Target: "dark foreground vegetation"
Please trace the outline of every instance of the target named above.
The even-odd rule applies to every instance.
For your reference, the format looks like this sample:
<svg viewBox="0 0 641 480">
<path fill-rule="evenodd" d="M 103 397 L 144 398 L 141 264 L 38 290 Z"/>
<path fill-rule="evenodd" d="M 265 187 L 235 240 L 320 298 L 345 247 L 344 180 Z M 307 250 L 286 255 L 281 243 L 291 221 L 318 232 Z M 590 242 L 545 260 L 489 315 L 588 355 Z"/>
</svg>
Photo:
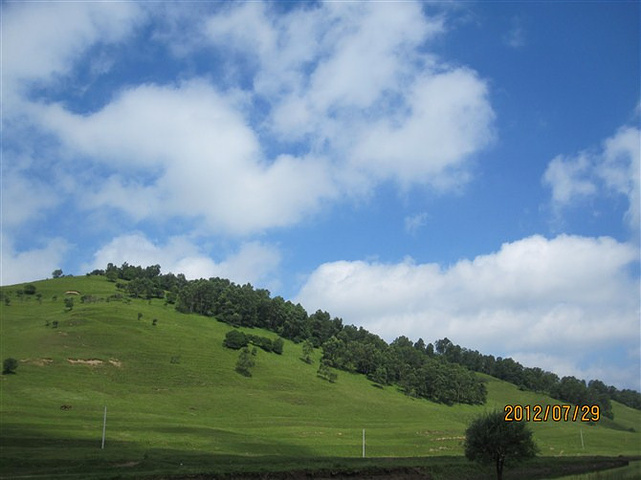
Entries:
<svg viewBox="0 0 641 480">
<path fill-rule="evenodd" d="M 338 462 L 331 468 L 321 467 L 317 469 L 294 469 L 286 471 L 233 473 L 216 475 L 200 474 L 173 476 L 150 477 L 150 480 L 294 480 L 312 479 L 317 480 L 357 479 L 378 480 L 481 480 L 492 478 L 493 472 L 485 468 L 479 468 L 455 457 L 435 457 L 428 459 L 386 459 L 375 461 Z M 627 466 L 631 460 L 639 463 L 639 459 L 618 457 L 586 457 L 572 459 L 553 457 L 544 457 L 508 470 L 502 477 L 506 480 L 544 480 L 580 474 L 602 471 Z"/>
<path fill-rule="evenodd" d="M 96 458 L 89 463 L 48 461 L 48 469 L 40 474 L 33 470 L 28 476 L 3 476 L 2 479 L 33 478 L 102 480 L 111 479 L 169 480 L 300 480 L 304 479 L 325 480 L 333 479 L 446 480 L 485 480 L 494 477 L 493 466 L 483 467 L 468 461 L 463 457 L 448 456 L 415 458 L 381 458 L 371 459 L 349 458 L 312 458 L 254 457 L 213 456 L 186 452 L 170 451 L 156 451 L 148 454 L 143 460 L 132 462 L 106 462 Z M 557 478 L 569 475 L 601 471 L 626 466 L 632 461 L 639 463 L 641 457 L 597 457 L 540 457 L 505 470 L 503 480 L 540 480 Z"/>
<path fill-rule="evenodd" d="M 449 405 L 457 403 L 470 404 L 485 404 L 487 396 L 485 385 L 473 372 L 480 372 L 509 382 L 524 390 L 547 394 L 556 399 L 578 405 L 598 405 L 603 416 L 613 419 L 611 399 L 641 411 L 641 393 L 627 389 L 619 390 L 598 380 L 585 381 L 571 376 L 561 377 L 537 367 L 524 367 L 513 359 L 481 354 L 455 344 L 446 338 L 426 344 L 422 338 L 414 342 L 402 335 L 389 344 L 376 335 L 360 327 L 343 324 L 343 320 L 320 310 L 309 315 L 302 306 L 285 300 L 279 296 L 272 298 L 268 290 L 255 288 L 250 284 L 238 285 L 226 279 L 214 278 L 189 281 L 181 274 L 162 274 L 160 265 L 144 267 L 125 264 L 119 267 L 110 263 L 105 270 L 95 270 L 87 275 L 105 275 L 127 295 L 134 298 L 162 298 L 181 312 L 205 315 L 235 327 L 253 327 L 266 329 L 295 342 L 309 342 L 315 347 L 322 347 L 323 355 L 320 363 L 325 367 L 366 375 L 372 381 L 381 385 L 397 385 L 409 396 L 424 398 Z"/>
</svg>

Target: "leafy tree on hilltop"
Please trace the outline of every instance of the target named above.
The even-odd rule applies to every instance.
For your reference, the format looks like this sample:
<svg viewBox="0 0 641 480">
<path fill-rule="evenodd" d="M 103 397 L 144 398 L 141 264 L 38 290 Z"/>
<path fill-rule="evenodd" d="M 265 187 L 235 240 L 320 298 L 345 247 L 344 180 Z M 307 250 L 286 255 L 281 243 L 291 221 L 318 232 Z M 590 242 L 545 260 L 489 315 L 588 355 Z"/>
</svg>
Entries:
<svg viewBox="0 0 641 480">
<path fill-rule="evenodd" d="M 502 480 L 503 468 L 506 461 L 521 461 L 535 456 L 538 449 L 532 437 L 532 432 L 525 422 L 505 422 L 503 411 L 494 411 L 482 415 L 474 420 L 466 430 L 465 441 L 465 456 L 470 460 L 485 464 L 494 464 L 496 468 L 497 480 Z"/>
<path fill-rule="evenodd" d="M 61 269 L 57 269 L 52 272 L 52 276 L 55 280 L 55 278 L 59 278 L 63 275 L 63 271 Z"/>
</svg>

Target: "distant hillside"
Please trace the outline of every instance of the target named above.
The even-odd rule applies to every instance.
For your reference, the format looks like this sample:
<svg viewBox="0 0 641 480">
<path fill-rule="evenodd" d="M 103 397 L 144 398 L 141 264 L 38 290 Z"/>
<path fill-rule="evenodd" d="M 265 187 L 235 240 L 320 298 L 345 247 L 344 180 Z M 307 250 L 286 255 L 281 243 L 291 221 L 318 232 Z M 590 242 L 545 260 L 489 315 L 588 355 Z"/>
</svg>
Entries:
<svg viewBox="0 0 641 480">
<path fill-rule="evenodd" d="M 478 373 L 487 393 L 486 405 L 451 406 L 405 395 L 403 387 L 381 384 L 358 374 L 341 371 L 333 384 L 317 375 L 323 354 L 320 348 L 313 348 L 306 363 L 302 343 L 285 340 L 282 354 L 268 353 L 258 348 L 251 378 L 236 373 L 239 351 L 223 347 L 224 336 L 235 327 L 202 315 L 179 313 L 163 299 L 130 299 L 103 276 L 63 277 L 33 283 L 35 294 L 17 294 L 25 285 L 3 287 L 1 333 L 3 358 L 12 357 L 20 360 L 16 375 L 2 375 L 3 436 L 21 438 L 56 438 L 95 439 L 100 436 L 101 411 L 105 404 L 110 409 L 109 441 L 179 448 L 207 448 L 220 453 L 241 454 L 249 452 L 333 455 L 352 455 L 360 448 L 362 428 L 368 429 L 370 455 L 423 455 L 461 452 L 461 440 L 466 424 L 473 415 L 490 407 L 503 408 L 505 404 L 558 404 L 544 394 L 519 390 L 516 386 Z M 532 424 L 538 439 L 548 452 L 616 454 L 639 454 L 641 412 L 612 401 L 614 420 L 603 418 L 596 425 L 568 422 Z M 272 331 L 239 326 L 238 330 L 257 337 L 278 338 Z M 585 450 L 578 440 L 583 431 Z M 72 406 L 68 411 L 59 410 L 62 405 Z"/>
<path fill-rule="evenodd" d="M 151 456 L 161 463 L 161 452 L 174 458 L 182 451 L 186 459 L 195 455 L 240 456 L 271 455 L 300 458 L 361 456 L 363 428 L 366 432 L 367 456 L 380 457 L 392 456 L 461 455 L 465 427 L 474 416 L 488 408 L 502 408 L 507 404 L 558 404 L 545 394 L 519 390 L 515 385 L 476 373 L 487 392 L 485 405 L 449 405 L 406 395 L 403 387 L 380 384 L 360 374 L 338 370 L 334 383 L 318 375 L 323 354 L 319 347 L 305 353 L 302 344 L 285 338 L 281 355 L 257 348 L 250 378 L 236 372 L 240 351 L 222 346 L 227 334 L 234 329 L 257 338 L 277 339 L 278 335 L 265 329 L 233 326 L 199 314 L 180 313 L 163 299 L 131 299 L 103 276 L 69 277 L 33 282 L 34 294 L 17 294 L 25 285 L 2 287 L 0 338 L 3 358 L 12 357 L 20 362 L 15 375 L 2 375 L 2 471 L 47 469 L 47 459 L 68 459 L 67 469 L 76 462 L 108 461 L 109 465 L 136 464 Z M 547 455 L 639 455 L 641 412 L 612 401 L 614 420 L 603 418 L 597 423 L 565 422 L 532 423 L 537 442 Z M 106 451 L 99 451 L 105 405 L 107 409 Z"/>
<path fill-rule="evenodd" d="M 512 383 L 523 389 L 546 393 L 557 399 L 579 405 L 598 405 L 603 416 L 614 417 L 610 400 L 616 400 L 633 408 L 641 409 L 641 393 L 630 390 L 619 390 L 598 380 L 584 381 L 571 376 L 561 378 L 540 368 L 524 367 L 510 358 L 496 358 L 454 344 L 447 338 L 426 345 L 422 338 L 414 342 L 402 335 L 389 345 L 378 336 L 352 325 L 343 325 L 343 320 L 320 310 L 310 315 L 303 308 L 279 297 L 271 298 L 268 290 L 254 289 L 250 284 L 238 285 L 225 279 L 213 278 L 206 280 L 187 281 L 184 275 L 162 274 L 160 265 L 144 267 L 125 264 L 119 267 L 109 264 L 105 270 L 96 270 L 88 275 L 104 275 L 126 294 L 134 298 L 163 298 L 182 312 L 212 316 L 231 325 L 265 328 L 295 342 L 308 342 L 315 347 L 322 347 L 323 355 L 320 368 L 327 377 L 329 367 L 363 374 L 380 385 L 398 385 L 406 394 L 449 404 L 458 403 L 483 404 L 487 395 L 484 386 L 470 371 L 481 372 Z"/>
</svg>

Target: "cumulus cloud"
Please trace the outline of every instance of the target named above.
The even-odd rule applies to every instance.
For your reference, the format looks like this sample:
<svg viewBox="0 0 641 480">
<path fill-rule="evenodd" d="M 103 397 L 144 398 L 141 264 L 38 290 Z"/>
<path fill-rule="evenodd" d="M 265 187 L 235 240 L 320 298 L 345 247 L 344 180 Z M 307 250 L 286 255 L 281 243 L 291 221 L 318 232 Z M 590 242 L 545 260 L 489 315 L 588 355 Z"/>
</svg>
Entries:
<svg viewBox="0 0 641 480">
<path fill-rule="evenodd" d="M 26 90 L 36 82 L 43 84 L 54 81 L 67 75 L 81 55 L 95 42 L 116 42 L 124 39 L 141 20 L 144 12 L 134 3 L 118 3 L 100 4 L 92 2 L 72 3 L 44 3 L 14 3 L 3 5 L 3 101 L 6 115 L 6 101 L 14 99 L 13 95 L 27 94 Z"/>
<path fill-rule="evenodd" d="M 315 8 L 298 9 L 286 15 L 273 16 L 264 4 L 242 4 L 210 19 L 207 25 L 208 38 L 216 45 L 229 45 L 255 60 L 254 92 L 272 108 L 262 127 L 286 143 L 308 142 L 313 152 L 321 151 L 333 160 L 337 175 L 349 179 L 341 184 L 346 191 L 352 191 L 354 186 L 373 185 L 384 180 L 393 179 L 404 185 L 428 184 L 448 187 L 466 180 L 465 175 L 452 176 L 452 170 L 461 166 L 471 154 L 487 146 L 493 138 L 492 126 L 494 114 L 490 105 L 486 83 L 470 69 L 451 67 L 428 54 L 425 46 L 434 38 L 447 32 L 443 17 L 429 17 L 424 14 L 419 3 L 387 4 L 347 4 L 325 3 Z"/>
<path fill-rule="evenodd" d="M 639 363 L 639 353 L 629 359 L 628 365 L 614 365 L 603 362 L 594 355 L 585 366 L 576 363 L 576 358 L 561 354 L 549 353 L 515 352 L 514 354 L 522 364 L 536 366 L 545 370 L 554 372 L 561 377 L 566 376 L 573 376 L 580 379 L 609 379 L 605 382 L 622 388 L 632 388 L 638 390 L 641 373 Z"/>
<path fill-rule="evenodd" d="M 70 248 L 69 242 L 61 238 L 54 238 L 49 240 L 43 246 L 27 245 L 15 245 L 12 239 L 3 233 L 0 238 L 1 250 L 0 255 L 2 260 L 0 264 L 0 285 L 11 285 L 50 277 L 52 272 L 61 267 L 64 256 Z"/>
<path fill-rule="evenodd" d="M 486 146 L 493 138 L 491 126 L 494 114 L 487 100 L 487 87 L 474 73 L 465 69 L 457 69 L 448 72 L 424 76 L 417 80 L 408 94 L 407 103 L 409 114 L 402 119 L 383 118 L 364 130 L 354 150 L 353 161 L 357 166 L 371 172 L 379 178 L 395 178 L 405 185 L 416 182 L 427 183 L 445 190 L 466 181 L 466 175 L 456 171 L 471 154 Z M 460 174 L 452 176 L 453 171 Z"/>
<path fill-rule="evenodd" d="M 629 264 L 639 260 L 635 247 L 607 237 L 591 238 L 562 235 L 552 239 L 536 236 L 505 244 L 497 252 L 458 262 L 446 268 L 433 264 L 416 264 L 410 258 L 394 265 L 359 261 L 342 261 L 323 264 L 311 274 L 296 298 L 309 310 L 324 308 L 348 322 L 363 326 L 389 340 L 402 334 L 434 340 L 445 336 L 464 346 L 501 355 L 515 355 L 558 352 L 574 366 L 600 349 L 621 345 L 631 345 L 638 340 L 639 330 L 638 280 L 633 279 L 628 270 Z"/>
<path fill-rule="evenodd" d="M 426 225 L 428 216 L 427 212 L 422 212 L 416 214 L 405 217 L 404 222 L 404 227 L 406 232 L 412 235 L 416 234 L 418 230 Z"/>
<path fill-rule="evenodd" d="M 143 233 L 134 233 L 117 237 L 96 251 L 92 263 L 82 266 L 86 271 L 105 268 L 108 263 L 119 265 L 126 262 L 132 265 L 160 265 L 163 272 L 183 273 L 188 279 L 219 277 L 226 278 L 241 284 L 247 283 L 276 286 L 275 278 L 281 259 L 280 251 L 274 246 L 257 242 L 246 242 L 240 245 L 238 249 L 228 254 L 226 258 L 216 261 L 188 238 L 183 236 L 172 237 L 163 243 L 150 241 Z"/>
<path fill-rule="evenodd" d="M 150 83 L 113 90 L 104 105 L 78 114 L 65 103 L 33 99 L 28 88 L 36 84 L 49 87 L 75 70 L 90 45 L 120 42 L 155 14 L 153 10 L 127 4 L 38 5 L 32 8 L 11 7 L 7 12 L 8 78 L 25 81 L 20 112 L 22 125 L 48 137 L 52 151 L 75 172 L 74 188 L 61 189 L 81 210 L 119 209 L 136 222 L 152 219 L 157 222 L 179 216 L 201 220 L 210 233 L 245 236 L 298 223 L 320 211 L 326 204 L 371 192 L 380 183 L 392 179 L 404 187 L 420 185 L 448 190 L 468 181 L 467 159 L 491 142 L 494 115 L 490 105 L 487 84 L 471 69 L 446 65 L 427 53 L 430 40 L 447 32 L 444 17 L 426 15 L 420 3 L 386 4 L 323 4 L 299 7 L 276 14 L 271 4 L 257 2 L 223 6 L 197 20 L 192 41 L 180 41 L 179 55 L 209 55 L 214 48 L 226 74 L 196 77 L 161 85 Z M 166 21 L 150 37 L 168 48 L 178 30 Z M 100 56 L 99 69 L 93 60 L 93 75 L 104 75 L 114 64 Z M 31 29 L 24 46 L 18 44 L 17 33 L 23 28 Z"/>
<path fill-rule="evenodd" d="M 2 208 L 2 226 L 6 231 L 39 217 L 48 209 L 55 207 L 60 202 L 60 198 L 50 184 L 28 175 L 21 168 L 11 168 L 3 165 Z M 5 157 L 2 161 L 8 163 L 16 158 L 10 159 Z"/>
<path fill-rule="evenodd" d="M 552 198 L 555 203 L 561 205 L 566 205 L 580 197 L 588 196 L 593 194 L 598 190 L 590 175 L 591 166 L 586 155 L 581 155 L 575 158 L 566 158 L 562 156 L 555 157 L 549 164 L 544 175 L 544 183 L 552 187 Z"/>
<path fill-rule="evenodd" d="M 543 183 L 551 189 L 553 207 L 560 212 L 565 208 L 576 204 L 585 199 L 614 194 L 626 197 L 628 201 L 628 207 L 624 219 L 631 229 L 638 229 L 640 224 L 639 211 L 641 201 L 640 192 L 640 155 L 641 133 L 638 128 L 625 126 L 603 142 L 600 150 L 591 152 L 586 151 L 573 156 L 559 155 L 550 162 L 543 176 Z"/>
<path fill-rule="evenodd" d="M 108 106 L 91 115 L 75 115 L 59 105 L 40 106 L 36 108 L 41 124 L 58 135 L 73 162 L 79 157 L 89 157 L 114 173 L 93 188 L 80 191 L 83 207 L 90 208 L 108 206 L 122 209 L 136 219 L 175 215 L 203 217 L 213 232 L 245 234 L 268 227 L 289 225 L 316 210 L 323 199 L 332 197 L 334 190 L 326 162 L 321 158 L 281 155 L 269 162 L 262 157 L 258 140 L 234 100 L 223 96 L 213 87 L 202 81 L 190 81 L 177 86 L 144 85 L 124 92 Z"/>
<path fill-rule="evenodd" d="M 596 166 L 597 174 L 603 181 L 607 188 L 627 197 L 629 202 L 629 207 L 626 213 L 626 220 L 631 227 L 638 229 L 640 225 L 641 191 L 640 185 L 641 179 L 641 132 L 638 128 L 628 127 L 623 127 L 613 136 L 607 139 L 604 144 L 602 161 Z"/>
</svg>

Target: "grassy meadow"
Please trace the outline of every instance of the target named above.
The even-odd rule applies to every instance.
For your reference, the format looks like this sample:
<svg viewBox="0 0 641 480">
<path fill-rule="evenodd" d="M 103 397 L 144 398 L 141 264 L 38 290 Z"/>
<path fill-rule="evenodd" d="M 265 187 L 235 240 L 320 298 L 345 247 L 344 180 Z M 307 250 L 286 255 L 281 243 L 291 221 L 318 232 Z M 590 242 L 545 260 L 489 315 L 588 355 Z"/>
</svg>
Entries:
<svg viewBox="0 0 641 480">
<path fill-rule="evenodd" d="M 464 431 L 471 419 L 484 410 L 511 404 L 556 403 L 547 396 L 523 391 L 512 385 L 487 376 L 488 402 L 485 406 L 456 405 L 451 407 L 405 396 L 394 387 L 377 388 L 363 376 L 339 372 L 335 384 L 316 377 L 321 352 L 316 350 L 313 364 L 301 361 L 301 346 L 286 340 L 283 355 L 258 351 L 251 379 L 234 372 L 238 352 L 222 347 L 224 336 L 232 328 L 214 319 L 178 313 L 161 300 L 107 300 L 118 291 L 102 276 L 62 278 L 33 282 L 41 298 L 31 295 L 17 296 L 20 285 L 1 288 L 11 304 L 0 303 L 0 348 L 2 358 L 12 357 L 20 360 L 16 375 L 0 375 L 1 401 L 0 476 L 4 479 L 36 474 L 48 478 L 139 478 L 146 475 L 213 473 L 321 468 L 360 468 L 392 461 L 396 464 L 454 465 L 449 470 L 460 469 L 458 478 L 476 478 L 485 471 L 462 459 Z M 641 413 L 613 401 L 614 421 L 605 419 L 595 425 L 567 422 L 531 423 L 542 456 L 553 458 L 573 458 L 579 456 L 641 456 Z M 82 303 L 75 294 L 73 310 L 65 310 L 64 299 L 68 289 L 95 296 L 99 301 Z M 104 407 L 107 411 L 105 449 L 101 449 Z M 366 460 L 361 459 L 363 428 L 366 436 Z M 275 338 L 275 333 L 256 329 L 250 333 Z"/>
</svg>

